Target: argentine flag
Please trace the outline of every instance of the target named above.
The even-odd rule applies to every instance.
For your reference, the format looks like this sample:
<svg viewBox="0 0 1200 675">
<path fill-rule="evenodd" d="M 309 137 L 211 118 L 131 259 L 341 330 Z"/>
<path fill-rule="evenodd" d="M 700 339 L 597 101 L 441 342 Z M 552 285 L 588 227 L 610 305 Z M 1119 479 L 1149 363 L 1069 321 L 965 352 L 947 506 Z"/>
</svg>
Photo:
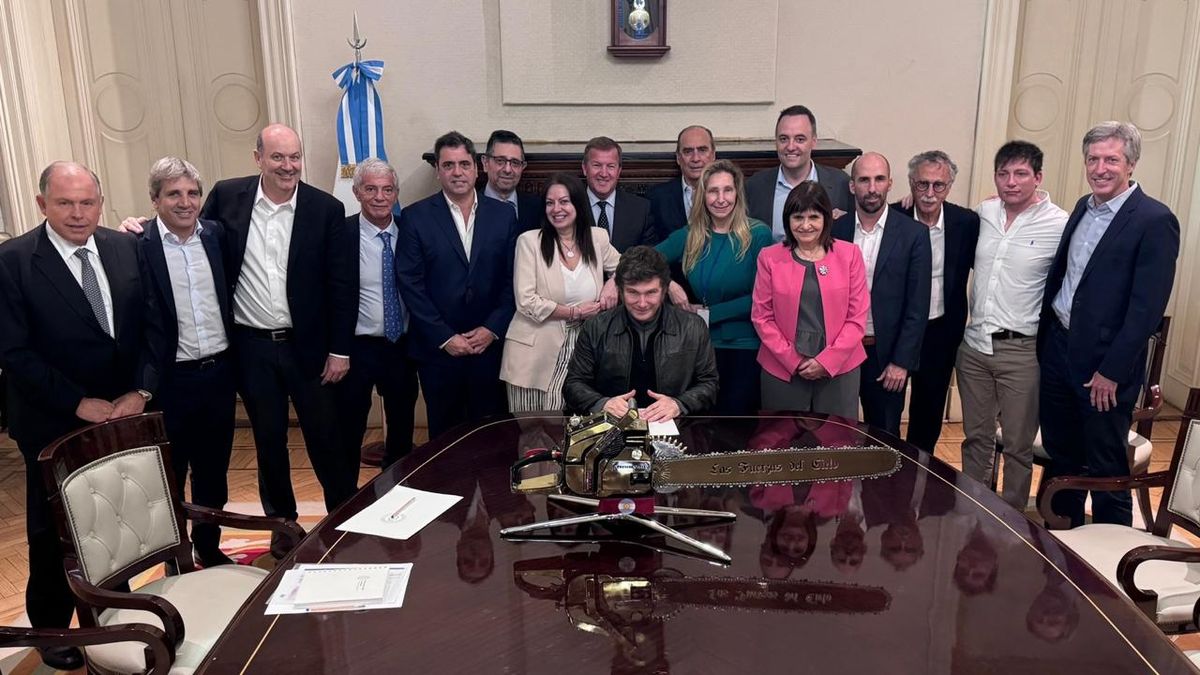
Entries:
<svg viewBox="0 0 1200 675">
<path fill-rule="evenodd" d="M 382 110 L 375 83 L 381 76 L 384 64 L 381 60 L 357 60 L 338 69 L 331 75 L 343 91 L 337 119 L 337 135 L 339 150 L 339 164 L 335 177 L 333 194 L 345 204 L 347 216 L 360 212 L 360 207 L 352 192 L 352 180 L 356 165 L 361 161 L 372 157 L 388 161 L 384 144 Z"/>
</svg>

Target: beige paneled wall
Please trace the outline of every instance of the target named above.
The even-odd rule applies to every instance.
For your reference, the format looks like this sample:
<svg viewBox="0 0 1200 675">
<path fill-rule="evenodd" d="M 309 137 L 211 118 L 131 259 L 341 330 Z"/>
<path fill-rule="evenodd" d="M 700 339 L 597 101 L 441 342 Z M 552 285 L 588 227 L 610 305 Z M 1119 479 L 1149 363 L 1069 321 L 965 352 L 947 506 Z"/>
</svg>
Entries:
<svg viewBox="0 0 1200 675">
<path fill-rule="evenodd" d="M 302 126 L 310 182 L 329 188 L 336 164 L 334 116 L 340 93 L 329 74 L 353 58 L 346 42 L 355 10 L 368 43 L 363 56 L 387 62 L 379 88 L 385 113 L 387 149 L 400 174 L 402 201 L 414 201 L 434 190 L 432 170 L 418 159 L 437 135 L 454 127 L 482 143 L 493 128 L 510 128 L 529 140 L 581 142 L 602 133 L 623 140 L 673 139 L 680 127 L 696 122 L 710 126 L 720 138 L 771 138 L 776 113 L 785 105 L 804 102 L 817 112 L 820 134 L 886 153 L 899 168 L 911 154 L 933 147 L 945 148 L 970 175 L 986 0 L 918 0 L 910 3 L 818 1 L 735 3 L 707 0 L 671 3 L 668 36 L 672 49 L 659 65 L 616 60 L 606 54 L 608 32 L 603 4 L 561 0 L 533 3 L 554 20 L 525 26 L 500 12 L 516 3 L 451 0 L 431 5 L 362 0 L 353 4 L 292 0 Z M 607 104 L 602 97 L 574 104 L 518 104 L 505 101 L 548 100 L 555 89 L 575 97 L 593 70 L 602 70 L 605 84 L 616 74 L 628 73 L 631 88 L 682 90 L 679 100 L 709 102 L 670 104 L 673 97 L 645 106 Z M 506 55 L 522 43 L 539 54 L 573 54 L 569 68 Z M 715 65 L 705 54 L 722 56 Z"/>
</svg>

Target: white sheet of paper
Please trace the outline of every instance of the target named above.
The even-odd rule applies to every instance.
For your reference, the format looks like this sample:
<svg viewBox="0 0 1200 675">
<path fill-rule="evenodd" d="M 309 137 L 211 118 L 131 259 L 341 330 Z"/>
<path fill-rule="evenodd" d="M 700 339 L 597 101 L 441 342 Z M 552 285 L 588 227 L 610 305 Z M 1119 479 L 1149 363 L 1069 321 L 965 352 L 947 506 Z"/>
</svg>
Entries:
<svg viewBox="0 0 1200 675">
<path fill-rule="evenodd" d="M 336 527 L 337 530 L 381 536 L 388 538 L 405 540 L 415 534 L 460 500 L 460 496 L 421 491 L 402 486 L 396 486 L 375 502 Z"/>
<path fill-rule="evenodd" d="M 647 422 L 648 428 L 648 434 L 652 436 L 678 436 L 680 433 L 674 420 L 668 420 L 664 422 Z M 643 417 L 646 411 L 640 408 L 639 413 Z"/>
<path fill-rule="evenodd" d="M 378 565 L 353 568 L 346 567 L 332 568 L 314 568 L 306 570 L 300 582 L 294 601 L 298 605 L 312 605 L 332 603 L 362 602 L 372 600 L 383 600 L 388 571 L 387 565 Z"/>
<path fill-rule="evenodd" d="M 710 317 L 710 311 L 708 307 L 702 307 L 697 309 L 697 313 L 704 322 L 706 326 L 708 326 Z"/>
<path fill-rule="evenodd" d="M 387 569 L 386 582 L 382 598 L 354 602 L 328 603 L 313 605 L 298 605 L 295 601 L 296 595 L 307 572 L 314 570 L 330 571 L 339 569 L 370 568 L 380 567 L 380 565 L 324 565 L 302 564 L 293 569 L 285 571 L 282 580 L 269 601 L 265 611 L 265 615 L 290 614 L 298 614 L 314 612 L 351 611 L 370 609 L 398 608 L 403 605 L 408 581 L 411 575 L 413 563 L 394 563 L 381 566 Z"/>
</svg>

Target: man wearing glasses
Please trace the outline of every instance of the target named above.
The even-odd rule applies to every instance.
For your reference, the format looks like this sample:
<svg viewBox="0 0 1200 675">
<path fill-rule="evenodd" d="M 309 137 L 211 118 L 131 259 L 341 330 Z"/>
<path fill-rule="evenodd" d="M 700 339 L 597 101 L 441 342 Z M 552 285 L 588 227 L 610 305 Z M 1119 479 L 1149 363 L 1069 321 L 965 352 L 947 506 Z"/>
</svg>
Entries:
<svg viewBox="0 0 1200 675">
<path fill-rule="evenodd" d="M 494 130 L 488 140 L 482 164 L 487 176 L 487 182 L 483 195 L 504 202 L 513 208 L 518 220 L 518 227 L 520 232 L 537 229 L 543 209 L 537 193 L 519 192 L 517 188 L 527 164 L 525 160 L 523 140 L 511 130 Z"/>
<path fill-rule="evenodd" d="M 907 164 L 912 205 L 896 207 L 929 228 L 932 253 L 932 272 L 930 311 L 925 330 L 919 370 L 912 374 L 907 441 L 932 454 L 940 434 L 945 412 L 948 388 L 958 348 L 963 338 L 967 317 L 966 287 L 979 234 L 979 216 L 973 211 L 946 201 L 957 174 L 957 167 L 943 150 L 930 150 L 916 155 Z"/>
</svg>

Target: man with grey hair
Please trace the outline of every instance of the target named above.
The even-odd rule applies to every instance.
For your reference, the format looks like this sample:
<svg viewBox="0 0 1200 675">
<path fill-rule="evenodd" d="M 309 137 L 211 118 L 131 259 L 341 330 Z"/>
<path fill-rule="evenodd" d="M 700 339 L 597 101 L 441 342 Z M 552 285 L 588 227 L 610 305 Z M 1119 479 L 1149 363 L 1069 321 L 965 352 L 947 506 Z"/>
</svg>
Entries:
<svg viewBox="0 0 1200 675">
<path fill-rule="evenodd" d="M 159 402 L 172 451 L 173 474 L 181 495 L 191 469 L 191 502 L 207 507 L 223 509 L 228 498 L 227 475 L 233 442 L 236 400 L 234 367 L 228 350 L 232 316 L 225 272 L 226 231 L 220 222 L 198 219 L 204 189 L 200 174 L 191 163 L 176 157 L 162 157 L 150 167 L 149 193 L 156 215 L 144 223 L 138 244 L 140 269 L 148 293 L 163 312 L 163 329 L 155 352 L 159 358 L 160 379 Z M 234 562 L 219 549 L 220 528 L 212 523 L 195 523 L 191 532 L 195 558 L 204 568 Z"/>
<path fill-rule="evenodd" d="M 63 556 L 37 456 L 54 439 L 86 425 L 141 412 L 157 386 L 157 374 L 145 335 L 159 329 L 157 313 L 143 295 L 135 238 L 98 226 L 104 200 L 98 178 L 85 166 L 72 162 L 53 162 L 42 172 L 36 201 L 46 220 L 38 227 L 0 245 L 0 367 L 9 375 L 10 431 L 24 459 L 26 478 L 26 513 L 29 571 L 24 607 L 34 628 L 68 628 L 75 605 L 63 569 Z M 82 654 L 73 647 L 42 648 L 43 662 L 57 670 L 72 670 L 83 667 Z"/>
<path fill-rule="evenodd" d="M 921 352 L 920 369 L 912 373 L 907 441 L 932 454 L 940 436 L 945 414 L 947 394 L 958 346 L 962 341 L 967 319 L 967 283 L 979 234 L 979 217 L 974 211 L 946 201 L 957 175 L 957 166 L 946 153 L 940 150 L 930 150 L 916 155 L 907 163 L 911 205 L 893 204 L 896 208 L 928 228 L 932 255 L 931 299 Z"/>
<path fill-rule="evenodd" d="M 398 196 L 397 176 L 393 168 L 382 160 L 371 158 L 357 165 L 353 179 L 353 192 L 361 207 L 360 213 L 346 217 L 344 237 L 358 241 L 356 263 L 359 285 L 358 314 L 349 356 L 354 366 L 337 386 L 339 413 L 339 434 L 343 454 L 358 458 L 372 402 L 371 393 L 375 388 L 383 400 L 386 418 L 384 468 L 411 451 L 418 382 L 415 364 L 408 355 L 408 312 L 400 297 L 395 274 L 395 253 L 398 229 L 393 215 Z"/>
<path fill-rule="evenodd" d="M 1146 195 L 1132 177 L 1141 152 L 1141 134 L 1132 124 L 1112 121 L 1096 125 L 1084 136 L 1082 147 L 1086 177 L 1092 192 L 1079 200 L 1070 216 L 1050 270 L 1043 299 L 1037 347 L 1040 366 L 1040 416 L 1043 444 L 1052 459 L 1046 475 L 1122 476 L 1128 474 L 1127 441 L 1134 405 L 1144 383 L 1148 339 L 1159 327 L 1171 292 L 1180 241 L 1179 221 L 1167 206 Z M 1093 523 L 1132 524 L 1132 501 L 1127 491 L 1092 492 Z M 1070 491 L 1055 494 L 1051 508 L 1077 526 L 1083 523 L 1086 492 Z"/>
</svg>

